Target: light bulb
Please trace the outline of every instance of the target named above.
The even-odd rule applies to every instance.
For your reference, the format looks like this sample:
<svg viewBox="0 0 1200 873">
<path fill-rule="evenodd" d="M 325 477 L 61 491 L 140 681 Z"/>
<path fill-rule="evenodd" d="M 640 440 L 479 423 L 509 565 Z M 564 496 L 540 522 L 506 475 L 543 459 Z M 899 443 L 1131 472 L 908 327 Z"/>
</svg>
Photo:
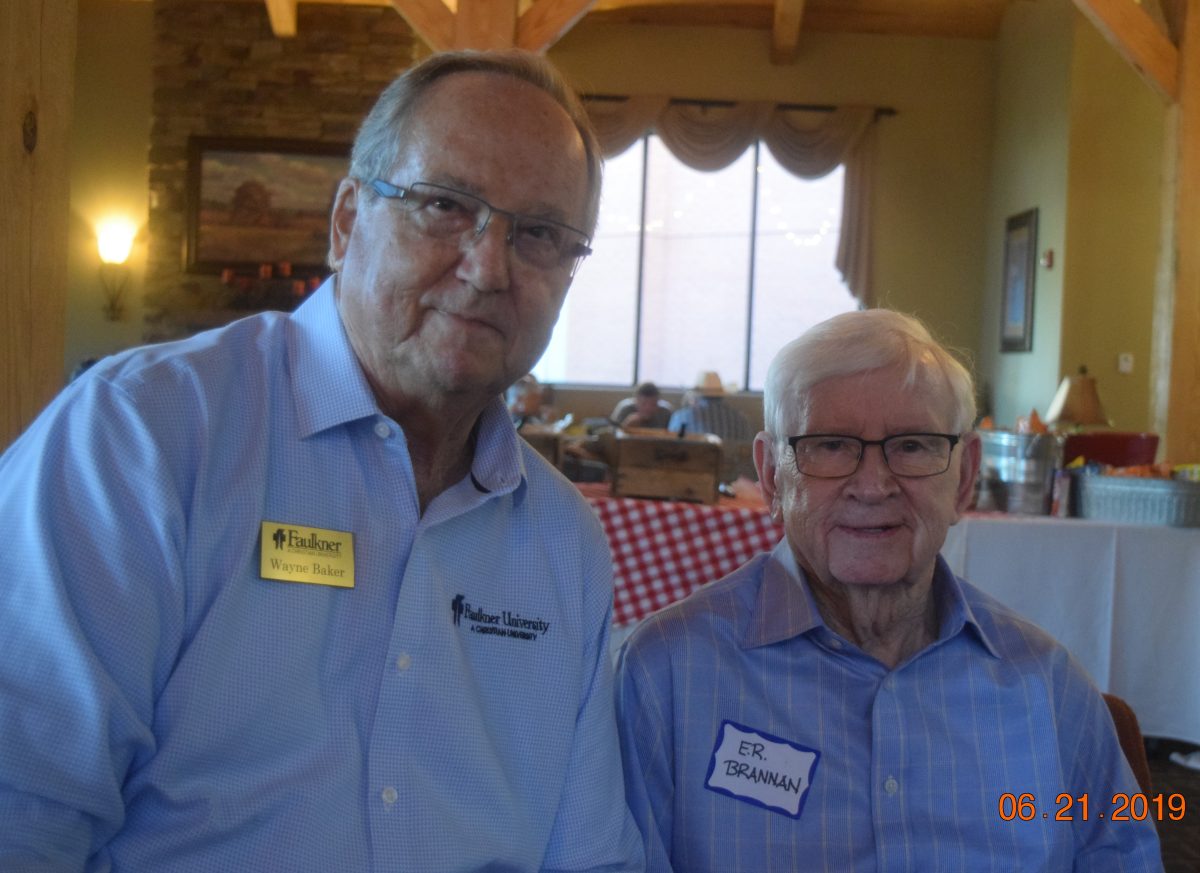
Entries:
<svg viewBox="0 0 1200 873">
<path fill-rule="evenodd" d="M 100 261 L 107 264 L 123 264 L 128 259 L 137 231 L 136 225 L 125 217 L 111 217 L 101 220 L 97 226 L 97 236 Z"/>
</svg>

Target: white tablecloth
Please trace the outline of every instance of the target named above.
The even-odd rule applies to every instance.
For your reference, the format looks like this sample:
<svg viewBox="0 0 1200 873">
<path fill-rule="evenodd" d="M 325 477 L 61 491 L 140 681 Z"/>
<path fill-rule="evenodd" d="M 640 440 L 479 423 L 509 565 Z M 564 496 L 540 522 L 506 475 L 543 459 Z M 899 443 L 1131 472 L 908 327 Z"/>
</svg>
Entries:
<svg viewBox="0 0 1200 873">
<path fill-rule="evenodd" d="M 954 571 L 1030 619 L 1058 639 L 1082 664 L 1100 688 L 1126 699 L 1137 714 L 1143 734 L 1200 743 L 1200 528 L 1127 525 L 1042 517 L 971 515 L 950 530 L 942 553 Z"/>
</svg>

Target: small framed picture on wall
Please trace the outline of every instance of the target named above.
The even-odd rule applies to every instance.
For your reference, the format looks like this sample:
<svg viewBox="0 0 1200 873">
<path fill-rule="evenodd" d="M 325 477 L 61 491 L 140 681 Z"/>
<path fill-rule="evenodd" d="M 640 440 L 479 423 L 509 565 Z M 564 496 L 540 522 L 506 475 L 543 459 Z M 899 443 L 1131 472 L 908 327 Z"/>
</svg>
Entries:
<svg viewBox="0 0 1200 873">
<path fill-rule="evenodd" d="M 1030 351 L 1032 346 L 1034 292 L 1036 275 L 1038 210 L 1034 208 L 1012 216 L 1006 220 L 1002 286 L 1000 347 L 1002 352 Z"/>
</svg>

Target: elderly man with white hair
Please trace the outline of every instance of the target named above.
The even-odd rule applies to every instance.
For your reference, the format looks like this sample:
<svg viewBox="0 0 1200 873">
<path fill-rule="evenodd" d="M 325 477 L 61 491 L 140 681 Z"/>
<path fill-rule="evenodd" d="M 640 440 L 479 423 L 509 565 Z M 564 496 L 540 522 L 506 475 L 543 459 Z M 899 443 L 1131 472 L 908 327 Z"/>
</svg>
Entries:
<svg viewBox="0 0 1200 873">
<path fill-rule="evenodd" d="M 755 458 L 762 494 L 786 535 L 775 549 L 644 622 L 621 651 L 618 705 L 628 797 L 647 847 L 651 871 L 966 871 L 1146 871 L 1163 869 L 1153 821 L 1118 821 L 1122 798 L 1139 792 L 1101 695 L 1067 652 L 1048 635 L 952 573 L 939 554 L 948 529 L 968 507 L 980 461 L 971 375 L 916 319 L 883 309 L 837 315 L 783 348 L 770 367 L 764 394 L 766 430 L 755 438 Z"/>
</svg>

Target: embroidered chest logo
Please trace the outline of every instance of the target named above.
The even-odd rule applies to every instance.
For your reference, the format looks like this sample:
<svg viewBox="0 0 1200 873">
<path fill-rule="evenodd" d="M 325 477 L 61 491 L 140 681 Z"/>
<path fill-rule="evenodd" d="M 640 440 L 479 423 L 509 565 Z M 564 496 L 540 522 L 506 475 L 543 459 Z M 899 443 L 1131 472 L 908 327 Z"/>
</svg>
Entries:
<svg viewBox="0 0 1200 873">
<path fill-rule="evenodd" d="M 516 611 L 507 609 L 493 610 L 473 604 L 465 599 L 464 594 L 457 594 L 452 600 L 450 605 L 453 623 L 457 627 L 465 627 L 472 633 L 500 636 L 527 641 L 535 641 L 548 632 L 551 623 L 540 618 L 529 618 Z"/>
</svg>

